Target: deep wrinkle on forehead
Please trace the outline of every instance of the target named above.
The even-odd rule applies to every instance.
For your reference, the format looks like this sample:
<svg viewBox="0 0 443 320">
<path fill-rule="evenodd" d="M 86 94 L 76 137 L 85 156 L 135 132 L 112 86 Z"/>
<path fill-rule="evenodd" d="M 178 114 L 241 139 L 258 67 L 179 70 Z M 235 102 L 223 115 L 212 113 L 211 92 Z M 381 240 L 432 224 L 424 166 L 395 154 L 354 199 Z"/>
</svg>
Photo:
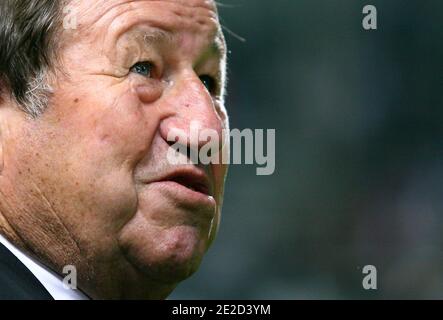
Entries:
<svg viewBox="0 0 443 320">
<path fill-rule="evenodd" d="M 145 5 L 149 4 L 153 5 L 158 4 L 168 4 L 177 11 L 177 8 L 198 9 L 206 9 L 213 17 L 217 17 L 217 7 L 214 0 L 98 0 L 91 3 L 90 0 L 85 1 L 83 0 L 66 0 L 70 7 L 75 9 L 75 13 L 80 15 L 84 19 L 82 23 L 87 25 L 88 27 L 98 23 L 101 20 L 105 19 L 110 15 L 117 15 L 129 9 L 136 9 L 138 5 Z"/>
<path fill-rule="evenodd" d="M 99 17 L 96 12 L 88 17 L 84 16 L 82 27 L 89 29 L 102 28 L 101 37 L 95 40 L 102 42 L 105 55 L 111 58 L 117 43 L 124 35 L 132 43 L 137 42 L 141 50 L 143 45 L 151 49 L 160 45 L 167 44 L 169 48 L 182 49 L 182 45 L 178 36 L 185 33 L 199 34 L 199 48 L 195 48 L 200 52 L 195 52 L 198 65 L 211 58 L 223 60 L 226 54 L 226 47 L 224 37 L 218 19 L 215 3 L 211 1 L 194 0 L 147 0 L 125 1 L 117 0 L 116 3 L 112 1 L 101 11 Z M 87 11 L 91 13 L 91 7 Z"/>
<path fill-rule="evenodd" d="M 112 1 L 102 3 L 103 8 L 101 10 L 98 1 L 95 6 L 89 7 L 84 11 L 80 6 L 78 10 L 83 13 L 81 27 L 90 33 L 91 29 L 99 28 L 97 40 L 104 42 L 105 49 L 110 49 L 122 35 L 139 24 L 144 24 L 151 27 L 166 31 L 173 34 L 186 32 L 190 33 L 199 34 L 201 38 L 207 37 L 209 42 L 214 41 L 221 56 L 225 55 L 225 42 L 218 19 L 215 3 L 211 0 L 140 0 L 124 1 L 120 0 Z"/>
</svg>

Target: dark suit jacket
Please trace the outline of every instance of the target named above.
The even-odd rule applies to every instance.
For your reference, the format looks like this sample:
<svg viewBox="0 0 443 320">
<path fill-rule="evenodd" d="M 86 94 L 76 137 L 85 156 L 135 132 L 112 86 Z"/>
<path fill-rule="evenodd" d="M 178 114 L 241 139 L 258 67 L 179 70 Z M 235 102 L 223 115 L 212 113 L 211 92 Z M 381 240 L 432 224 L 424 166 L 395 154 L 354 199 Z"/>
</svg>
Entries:
<svg viewBox="0 0 443 320">
<path fill-rule="evenodd" d="M 0 300 L 54 300 L 44 287 L 26 267 L 5 247 L 0 242 Z"/>
</svg>

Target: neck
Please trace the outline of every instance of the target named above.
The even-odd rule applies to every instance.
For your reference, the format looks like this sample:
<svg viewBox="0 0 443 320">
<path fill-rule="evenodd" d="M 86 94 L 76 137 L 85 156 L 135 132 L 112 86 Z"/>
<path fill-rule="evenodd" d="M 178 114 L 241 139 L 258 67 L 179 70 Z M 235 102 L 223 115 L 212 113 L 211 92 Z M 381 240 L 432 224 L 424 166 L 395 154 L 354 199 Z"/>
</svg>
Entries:
<svg viewBox="0 0 443 320">
<path fill-rule="evenodd" d="M 19 236 L 12 227 L 4 216 L 2 212 L 0 212 L 0 234 L 2 235 L 9 241 L 13 244 L 21 249 L 26 249 L 26 246 L 22 239 Z"/>
</svg>

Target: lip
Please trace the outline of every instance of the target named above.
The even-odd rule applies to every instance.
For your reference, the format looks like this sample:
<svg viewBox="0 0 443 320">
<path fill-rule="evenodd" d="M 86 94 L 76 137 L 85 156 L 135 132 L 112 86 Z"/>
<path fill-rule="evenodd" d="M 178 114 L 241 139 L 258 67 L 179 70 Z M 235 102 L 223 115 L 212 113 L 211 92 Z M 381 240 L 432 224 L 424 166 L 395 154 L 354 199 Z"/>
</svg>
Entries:
<svg viewBox="0 0 443 320">
<path fill-rule="evenodd" d="M 172 197 L 178 200 L 183 206 L 191 208 L 206 209 L 213 211 L 216 206 L 216 201 L 212 196 L 204 194 L 200 192 L 190 189 L 185 186 L 174 181 L 164 181 L 157 181 L 150 184 L 158 187 L 163 191 L 167 193 Z"/>
<path fill-rule="evenodd" d="M 186 167 L 184 168 L 176 169 L 166 174 L 159 178 L 147 183 L 148 184 L 158 187 L 184 205 L 191 207 L 204 207 L 210 209 L 215 208 L 216 202 L 213 196 L 213 190 L 211 182 L 205 171 L 196 167 Z"/>
</svg>

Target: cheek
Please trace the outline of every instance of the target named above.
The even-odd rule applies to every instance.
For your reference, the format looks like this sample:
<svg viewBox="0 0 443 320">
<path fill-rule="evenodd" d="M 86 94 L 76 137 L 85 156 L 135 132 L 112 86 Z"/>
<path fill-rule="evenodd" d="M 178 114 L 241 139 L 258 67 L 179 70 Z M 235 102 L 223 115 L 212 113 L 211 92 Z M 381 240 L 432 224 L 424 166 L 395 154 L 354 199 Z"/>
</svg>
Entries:
<svg viewBox="0 0 443 320">
<path fill-rule="evenodd" d="M 87 125 L 94 129 L 99 147 L 113 149 L 112 159 L 122 162 L 132 168 L 146 155 L 151 146 L 160 121 L 164 117 L 168 114 L 166 109 L 158 106 L 163 90 L 162 84 L 149 82 L 147 85 L 140 85 L 135 81 L 131 81 L 127 88 L 118 93 L 113 100 L 108 102 L 108 106 L 103 113 L 97 117 L 92 115 L 93 122 Z"/>
<path fill-rule="evenodd" d="M 128 218 L 133 215 L 136 209 L 137 199 L 133 176 L 136 165 L 146 154 L 150 148 L 156 126 L 155 114 L 148 118 L 146 112 L 141 106 L 137 95 L 131 94 L 129 90 L 109 91 L 101 96 L 99 92 L 87 92 L 82 95 L 78 94 L 70 99 L 71 104 L 66 103 L 66 97 L 49 112 L 43 115 L 41 126 L 51 123 L 50 127 L 45 127 L 42 137 L 42 150 L 47 150 L 47 167 L 42 165 L 38 171 L 50 176 L 52 183 L 46 182 L 45 185 L 58 186 L 58 192 L 64 194 L 57 197 L 64 201 L 60 206 L 63 212 L 69 207 L 85 216 L 88 216 L 89 226 L 98 230 L 106 229 L 107 231 L 126 222 Z"/>
<path fill-rule="evenodd" d="M 229 125 L 228 118 L 226 112 L 223 113 L 224 117 L 223 120 L 225 133 L 223 146 L 219 154 L 219 164 L 213 164 L 211 167 L 213 173 L 215 185 L 215 192 L 217 204 L 217 212 L 212 223 L 210 232 L 209 241 L 209 245 L 211 245 L 215 239 L 216 235 L 217 235 L 221 217 L 223 201 L 225 182 L 229 167 L 229 165 L 223 163 L 223 159 L 229 159 L 230 155 Z"/>
<path fill-rule="evenodd" d="M 121 97 L 116 104 L 116 108 L 107 111 L 98 117 L 94 117 L 92 122 L 87 125 L 91 127 L 91 131 L 95 135 L 94 140 L 96 145 L 103 153 L 108 155 L 110 160 L 119 164 L 134 165 L 148 150 L 153 138 L 153 133 L 155 125 L 145 118 L 140 110 L 132 107 L 129 111 L 127 107 L 137 102 L 133 97 Z"/>
<path fill-rule="evenodd" d="M 228 166 L 224 164 L 214 164 L 213 163 L 212 168 L 215 184 L 215 192 L 217 203 L 221 204 L 220 203 L 222 199 L 224 189 L 225 179 L 227 174 Z"/>
<path fill-rule="evenodd" d="M 141 105 L 139 97 L 130 90 L 124 90 L 126 91 L 114 93 L 114 98 L 101 99 L 101 96 L 83 101 L 82 108 L 70 119 L 70 123 L 76 124 L 72 128 L 72 135 L 77 138 L 80 143 L 83 154 L 101 163 L 96 164 L 104 166 L 108 169 L 118 167 L 128 170 L 132 170 L 138 161 L 140 161 L 148 151 L 152 142 L 158 121 L 154 111 L 148 117 L 145 111 Z"/>
<path fill-rule="evenodd" d="M 223 196 L 225 180 L 228 171 L 229 165 L 225 163 L 230 159 L 230 143 L 229 122 L 225 112 L 220 116 L 225 118 L 221 120 L 223 125 L 223 135 L 221 143 L 221 148 L 217 156 L 218 164 L 212 164 L 211 169 L 212 169 L 215 183 L 215 190 L 217 198 L 217 203 L 221 204 Z"/>
</svg>

